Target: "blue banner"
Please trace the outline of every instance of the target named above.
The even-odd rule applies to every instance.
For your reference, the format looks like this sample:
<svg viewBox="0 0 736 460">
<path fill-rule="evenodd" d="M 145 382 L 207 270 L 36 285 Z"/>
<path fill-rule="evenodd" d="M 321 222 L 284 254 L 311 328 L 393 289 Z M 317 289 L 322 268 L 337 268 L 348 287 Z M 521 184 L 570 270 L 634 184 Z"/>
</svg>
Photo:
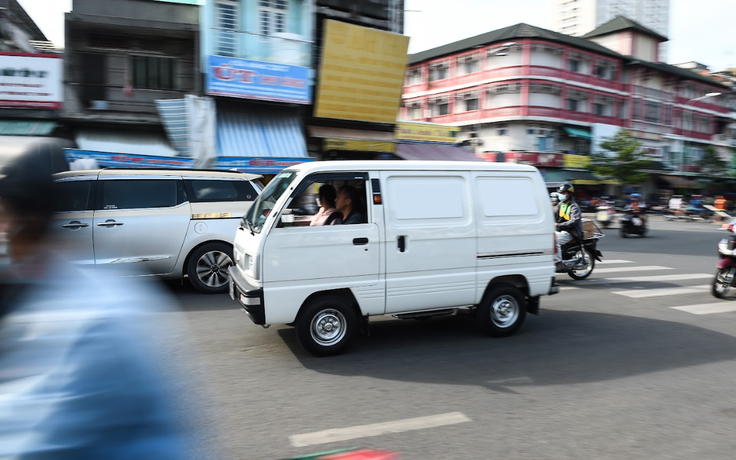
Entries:
<svg viewBox="0 0 736 460">
<path fill-rule="evenodd" d="M 309 79 L 310 68 L 217 56 L 208 56 L 208 72 L 206 84 L 206 93 L 210 95 L 293 103 L 306 104 L 311 103 L 311 91 Z"/>
<path fill-rule="evenodd" d="M 222 170 L 238 170 L 236 171 L 258 174 L 276 174 L 288 167 L 296 165 L 301 163 L 313 161 L 313 158 L 306 157 L 302 158 L 266 158 L 244 157 L 217 157 L 214 168 Z"/>
</svg>

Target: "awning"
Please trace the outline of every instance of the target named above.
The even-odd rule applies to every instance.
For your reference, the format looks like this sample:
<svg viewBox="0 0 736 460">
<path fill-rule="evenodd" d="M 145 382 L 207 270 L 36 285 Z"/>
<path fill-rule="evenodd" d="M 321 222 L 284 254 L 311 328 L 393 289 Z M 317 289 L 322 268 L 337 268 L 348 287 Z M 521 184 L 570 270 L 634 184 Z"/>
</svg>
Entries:
<svg viewBox="0 0 736 460">
<path fill-rule="evenodd" d="M 184 156 L 191 156 L 188 143 L 189 129 L 187 108 L 185 99 L 172 99 L 170 100 L 156 100 L 156 106 L 163 125 L 167 133 L 169 139 L 173 147 Z"/>
<path fill-rule="evenodd" d="M 569 136 L 584 139 L 590 140 L 592 138 L 590 132 L 582 129 L 570 127 L 563 127 L 563 129 Z"/>
<path fill-rule="evenodd" d="M 543 175 L 546 183 L 563 183 L 567 182 L 578 185 L 597 185 L 602 183 L 603 181 L 588 170 L 572 170 L 562 169 L 555 170 L 547 169 Z"/>
<path fill-rule="evenodd" d="M 694 180 L 688 178 L 683 176 L 669 175 L 659 175 L 659 177 L 669 184 L 670 187 L 675 188 L 699 188 L 703 186 Z"/>
<path fill-rule="evenodd" d="M 57 125 L 57 123 L 52 121 L 22 121 L 2 120 L 0 123 L 0 135 L 7 136 L 48 136 L 53 132 Z"/>
<path fill-rule="evenodd" d="M 278 110 L 250 109 L 242 105 L 228 105 L 217 103 L 217 130 L 218 151 L 220 156 L 252 157 L 263 158 L 273 157 L 280 158 L 307 158 L 308 156 L 300 118 L 295 111 L 286 109 Z"/>
<path fill-rule="evenodd" d="M 85 129 L 77 131 L 75 138 L 79 150 L 94 152 L 148 155 L 166 157 L 178 157 L 178 152 L 170 146 L 166 137 L 163 133 L 142 132 L 138 131 L 133 133 L 119 130 Z"/>
<path fill-rule="evenodd" d="M 358 140 L 378 142 L 395 142 L 395 137 L 393 132 L 388 132 L 368 130 L 349 129 L 341 128 L 317 126 L 307 126 L 310 137 L 323 138 L 328 138 L 350 140 Z"/>
<path fill-rule="evenodd" d="M 397 144 L 396 155 L 405 160 L 425 160 L 458 161 L 478 161 L 483 162 L 484 160 L 475 156 L 475 155 L 462 148 L 449 145 L 434 145 L 426 143 L 416 144 L 403 144 Z"/>
</svg>

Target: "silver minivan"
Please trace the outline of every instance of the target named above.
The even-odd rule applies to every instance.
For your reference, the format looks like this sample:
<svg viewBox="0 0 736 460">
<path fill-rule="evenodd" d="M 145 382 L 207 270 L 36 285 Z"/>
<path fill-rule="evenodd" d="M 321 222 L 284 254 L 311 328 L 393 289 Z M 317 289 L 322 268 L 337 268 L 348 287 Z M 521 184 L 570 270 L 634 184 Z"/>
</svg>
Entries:
<svg viewBox="0 0 736 460">
<path fill-rule="evenodd" d="M 205 293 L 227 292 L 229 279 L 227 268 L 232 265 L 233 255 L 232 241 L 241 218 L 249 209 L 261 190 L 260 176 L 235 172 L 217 171 L 151 169 L 100 169 L 96 170 L 63 172 L 55 175 L 55 215 L 52 223 L 62 248 L 81 264 L 103 267 L 127 265 L 142 274 L 173 278 L 187 277 L 196 289 Z"/>
</svg>

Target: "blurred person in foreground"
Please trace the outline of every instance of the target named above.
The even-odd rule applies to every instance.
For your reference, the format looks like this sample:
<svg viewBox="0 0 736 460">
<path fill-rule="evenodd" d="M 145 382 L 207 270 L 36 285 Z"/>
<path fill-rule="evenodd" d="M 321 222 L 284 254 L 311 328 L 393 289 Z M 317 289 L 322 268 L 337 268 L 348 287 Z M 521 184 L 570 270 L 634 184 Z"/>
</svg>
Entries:
<svg viewBox="0 0 736 460">
<path fill-rule="evenodd" d="M 71 264 L 55 253 L 54 238 L 49 229 L 53 200 L 51 159 L 61 148 L 48 141 L 40 141 L 11 154 L 0 151 L 0 236 L 4 237 L 0 269 L 0 459 L 183 459 L 182 435 L 177 431 L 172 410 L 165 398 L 165 383 L 154 363 L 155 348 L 147 339 L 157 336 L 142 329 L 154 323 L 149 316 L 151 306 L 171 305 L 170 301 L 156 290 L 129 278 L 100 276 Z"/>
</svg>

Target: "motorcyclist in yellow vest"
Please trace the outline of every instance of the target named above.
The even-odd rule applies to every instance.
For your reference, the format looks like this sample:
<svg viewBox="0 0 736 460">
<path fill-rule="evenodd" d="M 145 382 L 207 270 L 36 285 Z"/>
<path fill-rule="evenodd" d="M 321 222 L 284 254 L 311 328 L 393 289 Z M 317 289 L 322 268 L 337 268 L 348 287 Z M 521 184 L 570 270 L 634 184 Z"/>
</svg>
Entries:
<svg viewBox="0 0 736 460">
<path fill-rule="evenodd" d="M 561 246 L 569 242 L 575 237 L 581 236 L 581 209 L 574 199 L 575 190 L 572 184 L 564 183 L 557 191 L 560 202 L 555 211 L 556 229 L 556 250 L 555 261 L 559 269 L 562 262 Z"/>
</svg>

